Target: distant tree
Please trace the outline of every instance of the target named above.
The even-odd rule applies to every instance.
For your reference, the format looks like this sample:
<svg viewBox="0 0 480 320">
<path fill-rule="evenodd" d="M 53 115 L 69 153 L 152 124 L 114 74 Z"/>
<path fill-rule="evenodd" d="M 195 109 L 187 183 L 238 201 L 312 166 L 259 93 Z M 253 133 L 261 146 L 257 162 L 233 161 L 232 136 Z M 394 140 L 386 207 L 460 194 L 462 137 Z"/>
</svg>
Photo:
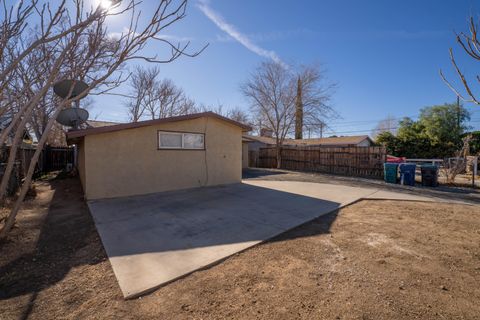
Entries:
<svg viewBox="0 0 480 320">
<path fill-rule="evenodd" d="M 250 116 L 246 111 L 238 107 L 235 107 L 231 109 L 226 113 L 226 117 L 241 123 L 251 125 L 251 121 Z"/>
<path fill-rule="evenodd" d="M 326 125 L 327 120 L 337 115 L 330 103 L 335 85 L 327 82 L 325 72 L 317 65 L 302 66 L 296 69 L 292 68 L 287 69 L 281 64 L 268 61 L 261 64 L 252 74 L 249 80 L 241 86 L 242 92 L 250 102 L 252 117 L 252 121 L 258 129 L 265 128 L 271 129 L 276 140 L 277 156 L 277 166 L 281 167 L 281 148 L 286 137 L 296 132 L 295 137 L 302 137 L 305 130 L 322 132 Z"/>
<path fill-rule="evenodd" d="M 131 91 L 130 96 L 126 104 L 129 117 L 132 122 L 136 122 L 143 119 L 155 119 L 183 115 L 194 113 L 196 110 L 195 102 L 187 96 L 183 90 L 175 85 L 173 81 L 169 79 L 160 79 L 160 70 L 157 66 L 152 68 L 138 67 L 133 72 L 130 81 Z"/>
<path fill-rule="evenodd" d="M 424 133 L 432 142 L 434 144 L 452 145 L 454 151 L 458 150 L 462 143 L 461 135 L 468 129 L 466 123 L 470 118 L 470 113 L 462 105 L 450 104 L 445 104 L 421 109 L 419 122 L 424 128 Z"/>
<path fill-rule="evenodd" d="M 158 84 L 160 71 L 158 67 L 147 68 L 141 67 L 136 67 L 132 73 L 129 82 L 131 89 L 130 97 L 126 103 L 127 111 L 131 122 L 136 122 L 145 116 L 147 107 L 150 103 L 150 100 L 153 99 L 154 92 Z"/>
<path fill-rule="evenodd" d="M 398 127 L 399 121 L 395 118 L 392 116 L 387 116 L 386 118 L 380 121 L 372 131 L 371 135 L 374 140 L 377 136 L 385 132 L 388 132 L 394 135 L 396 134 Z"/>
<path fill-rule="evenodd" d="M 304 124 L 303 115 L 304 109 L 302 93 L 302 80 L 299 76 L 297 82 L 297 93 L 295 101 L 295 139 L 303 139 L 303 134 Z"/>
<path fill-rule="evenodd" d="M 300 82 L 296 84 L 301 86 L 300 90 L 301 104 L 303 107 L 302 113 L 303 119 L 303 131 L 316 132 L 322 136 L 325 129 L 328 129 L 328 121 L 338 117 L 338 114 L 332 106 L 332 97 L 337 87 L 336 83 L 331 82 L 327 79 L 326 72 L 320 65 L 314 64 L 310 65 L 305 65 L 300 67 L 296 74 Z"/>
<path fill-rule="evenodd" d="M 398 138 L 395 135 L 388 131 L 386 131 L 379 133 L 376 137 L 375 142 L 386 147 L 386 150 L 389 155 L 396 155 L 398 154 L 399 142 Z"/>
<path fill-rule="evenodd" d="M 295 110 L 296 82 L 289 71 L 280 63 L 268 61 L 261 64 L 251 75 L 250 79 L 245 82 L 242 86 L 242 91 L 246 98 L 250 101 L 252 116 L 265 127 L 272 130 L 275 139 L 277 168 L 281 168 L 281 149 L 284 141 L 287 135 L 292 132 L 292 127 L 295 120 Z"/>
<path fill-rule="evenodd" d="M 424 133 L 424 128 L 420 122 L 415 121 L 408 117 L 402 119 L 399 123 L 399 127 L 397 131 L 397 139 L 396 151 L 398 154 L 393 155 L 400 156 L 404 156 L 410 158 L 430 158 L 434 156 L 432 153 L 431 141 L 426 136 Z"/>
<path fill-rule="evenodd" d="M 220 115 L 241 123 L 253 126 L 251 118 L 249 113 L 239 107 L 234 107 L 230 109 L 226 108 L 223 104 L 219 104 L 216 106 L 212 106 L 202 105 L 196 110 L 199 112 L 213 112 Z"/>
<path fill-rule="evenodd" d="M 399 123 L 396 136 L 392 134 L 383 133 L 378 135 L 376 141 L 386 146 L 389 153 L 398 156 L 404 156 L 410 158 L 425 158 L 440 157 L 440 158 L 453 156 L 458 149 L 462 147 L 463 142 L 462 137 L 463 133 L 468 129 L 466 123 L 470 116 L 468 112 L 464 107 L 453 104 L 445 104 L 445 105 L 426 107 L 421 110 L 419 119 L 415 121 L 408 117 L 403 119 Z"/>
</svg>

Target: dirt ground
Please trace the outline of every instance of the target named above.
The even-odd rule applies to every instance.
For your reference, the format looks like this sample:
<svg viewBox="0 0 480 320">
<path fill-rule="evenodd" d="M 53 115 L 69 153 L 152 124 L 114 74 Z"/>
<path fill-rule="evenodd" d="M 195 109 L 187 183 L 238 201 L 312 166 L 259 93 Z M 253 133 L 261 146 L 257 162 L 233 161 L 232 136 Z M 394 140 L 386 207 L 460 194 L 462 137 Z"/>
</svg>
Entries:
<svg viewBox="0 0 480 320">
<path fill-rule="evenodd" d="M 82 199 L 80 185 L 75 178 L 39 184 L 36 198 L 27 204 L 9 241 L 0 245 L 0 319 L 140 319 L 144 318 L 167 319 L 403 319 L 480 319 L 480 207 L 459 205 L 390 201 L 363 201 L 296 228 L 268 242 L 238 254 L 209 269 L 197 272 L 139 299 L 124 301 L 87 208 Z"/>
</svg>

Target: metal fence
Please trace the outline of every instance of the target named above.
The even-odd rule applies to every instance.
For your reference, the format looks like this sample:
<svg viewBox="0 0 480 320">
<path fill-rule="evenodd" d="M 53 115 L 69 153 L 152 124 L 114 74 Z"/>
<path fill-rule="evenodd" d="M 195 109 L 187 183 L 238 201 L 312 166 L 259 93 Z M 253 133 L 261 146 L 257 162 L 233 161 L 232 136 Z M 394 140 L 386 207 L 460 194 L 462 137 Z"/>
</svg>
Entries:
<svg viewBox="0 0 480 320">
<path fill-rule="evenodd" d="M 314 147 L 284 147 L 281 151 L 281 168 L 290 170 L 318 172 L 345 175 L 378 178 L 383 178 L 383 164 L 386 160 L 386 151 L 384 147 L 337 147 L 318 146 Z M 249 154 L 250 166 L 254 167 L 269 168 L 277 168 L 276 148 L 270 147 L 268 148 L 261 148 L 258 152 L 258 156 L 254 153 Z"/>
</svg>

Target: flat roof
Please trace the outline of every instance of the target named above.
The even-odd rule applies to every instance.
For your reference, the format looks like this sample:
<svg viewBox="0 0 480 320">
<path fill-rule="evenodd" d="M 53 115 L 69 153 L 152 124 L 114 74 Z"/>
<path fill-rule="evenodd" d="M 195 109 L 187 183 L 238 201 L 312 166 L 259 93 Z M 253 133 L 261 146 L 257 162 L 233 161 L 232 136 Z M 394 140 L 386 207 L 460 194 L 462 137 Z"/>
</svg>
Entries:
<svg viewBox="0 0 480 320">
<path fill-rule="evenodd" d="M 222 121 L 224 121 L 239 127 L 244 131 L 250 131 L 251 127 L 236 121 L 217 114 L 213 112 L 204 112 L 192 114 L 179 116 L 150 120 L 127 123 L 118 124 L 106 126 L 84 129 L 74 130 L 67 132 L 67 139 L 79 138 L 88 135 L 104 133 L 137 128 L 155 125 L 165 123 L 184 121 L 189 120 L 196 119 L 204 117 L 212 117 Z"/>
</svg>

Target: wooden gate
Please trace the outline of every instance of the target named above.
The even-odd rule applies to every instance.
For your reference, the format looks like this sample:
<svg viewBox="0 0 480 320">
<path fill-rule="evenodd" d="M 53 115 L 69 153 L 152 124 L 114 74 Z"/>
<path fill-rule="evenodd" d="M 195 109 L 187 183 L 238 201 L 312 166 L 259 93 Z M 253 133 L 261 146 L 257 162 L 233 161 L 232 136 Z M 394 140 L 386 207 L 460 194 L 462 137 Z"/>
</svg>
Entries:
<svg viewBox="0 0 480 320">
<path fill-rule="evenodd" d="M 49 147 L 47 146 L 44 150 L 44 172 L 49 172 L 58 170 L 62 170 L 66 168 L 67 164 L 72 164 L 73 166 L 74 160 L 74 148 L 68 147 Z"/>
</svg>

